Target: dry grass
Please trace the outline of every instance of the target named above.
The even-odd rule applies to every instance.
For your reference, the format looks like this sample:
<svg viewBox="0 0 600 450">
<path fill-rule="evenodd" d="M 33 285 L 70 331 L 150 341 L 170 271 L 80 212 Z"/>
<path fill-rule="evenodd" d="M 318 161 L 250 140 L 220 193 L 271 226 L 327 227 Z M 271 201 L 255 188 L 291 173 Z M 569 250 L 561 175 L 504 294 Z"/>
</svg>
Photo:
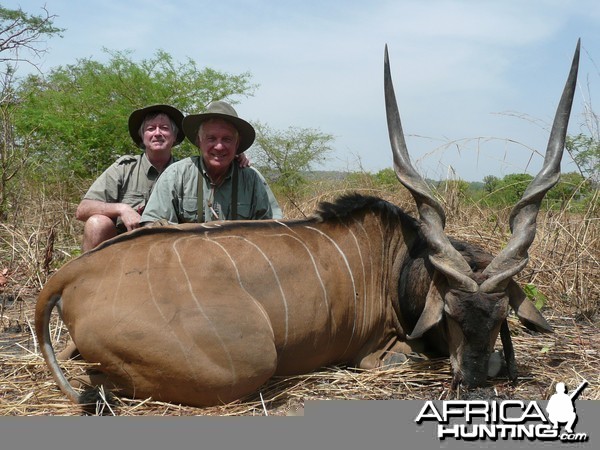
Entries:
<svg viewBox="0 0 600 450">
<path fill-rule="evenodd" d="M 96 413 L 132 416 L 143 415 L 285 415 L 301 409 L 305 399 L 419 399 L 479 398 L 546 399 L 553 393 L 554 382 L 561 381 L 573 389 L 585 378 L 590 383 L 578 399 L 600 399 L 600 389 L 598 315 L 600 303 L 600 208 L 596 203 L 595 208 L 577 216 L 567 211 L 539 213 L 537 237 L 530 251 L 530 263 L 517 280 L 522 283 L 532 283 L 548 297 L 543 312 L 556 333 L 545 335 L 527 332 L 514 318 L 510 318 L 520 379 L 518 384 L 512 385 L 503 378 L 496 379 L 489 388 L 468 392 L 450 391 L 450 367 L 446 359 L 406 363 L 393 369 L 365 371 L 344 367 L 329 367 L 307 375 L 273 379 L 256 394 L 231 404 L 208 408 L 195 408 L 147 400 L 115 399 L 111 405 L 100 403 Z M 74 204 L 47 200 L 35 215 L 28 212 L 22 215 L 32 219 L 15 221 L 14 225 L 0 224 L 0 275 L 6 268 L 5 281 L 0 280 L 0 415 L 81 415 L 81 408 L 70 403 L 56 387 L 37 348 L 31 332 L 36 294 L 50 273 L 75 254 L 79 243 L 81 227 L 73 218 Z M 492 213 L 475 205 L 448 211 L 448 234 L 479 245 L 495 254 L 502 248 L 508 238 L 507 211 Z M 316 186 L 313 191 L 327 193 L 307 197 L 302 203 L 282 201 L 287 217 L 299 217 L 310 214 L 319 202 L 336 198 L 345 189 Z M 389 192 L 367 187 L 362 193 L 380 196 L 410 211 L 415 208 L 405 191 Z M 89 367 L 84 363 L 71 361 L 63 365 L 67 376 L 74 376 Z M 57 318 L 51 329 L 56 343 L 63 343 L 68 333 Z"/>
<path fill-rule="evenodd" d="M 95 413 L 128 416 L 171 416 L 204 415 L 234 416 L 243 415 L 288 415 L 298 410 L 302 412 L 304 400 L 337 399 L 352 400 L 488 398 L 534 400 L 549 399 L 556 381 L 563 381 L 572 389 L 585 379 L 590 383 L 578 399 L 600 400 L 599 350 L 600 342 L 595 325 L 574 322 L 571 318 L 552 321 L 556 333 L 544 336 L 528 334 L 512 319 L 513 338 L 519 366 L 519 381 L 515 386 L 502 378 L 495 379 L 491 387 L 468 392 L 450 391 L 451 372 L 447 359 L 407 362 L 395 368 L 367 371 L 344 367 L 329 367 L 309 374 L 290 377 L 276 377 L 261 388 L 259 393 L 230 404 L 206 408 L 197 408 L 154 401 L 117 398 L 109 405 L 102 402 L 97 404 Z M 30 332 L 24 332 L 10 335 L 10 341 L 5 341 L 0 352 L 0 414 L 5 415 L 82 415 L 81 407 L 73 404 L 60 392 L 51 378 L 41 355 L 33 349 Z M 62 364 L 67 377 L 74 377 L 92 365 L 71 360 Z"/>
</svg>

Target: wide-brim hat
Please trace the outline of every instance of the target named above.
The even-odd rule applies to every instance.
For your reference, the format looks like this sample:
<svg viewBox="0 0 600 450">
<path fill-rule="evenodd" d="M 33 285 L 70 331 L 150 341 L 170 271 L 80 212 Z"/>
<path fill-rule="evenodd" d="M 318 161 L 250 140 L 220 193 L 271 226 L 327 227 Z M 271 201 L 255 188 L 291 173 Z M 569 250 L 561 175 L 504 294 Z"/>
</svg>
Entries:
<svg viewBox="0 0 600 450">
<path fill-rule="evenodd" d="M 253 144 L 256 134 L 254 127 L 246 121 L 238 117 L 237 113 L 233 107 L 224 101 L 216 101 L 209 104 L 205 113 L 197 114 L 193 114 L 186 116 L 183 120 L 183 130 L 185 135 L 194 145 L 198 145 L 197 140 L 198 130 L 202 122 L 210 119 L 219 118 L 231 123 L 238 130 L 239 136 L 239 146 L 236 153 L 239 154 L 245 151 Z"/>
<path fill-rule="evenodd" d="M 175 123 L 178 129 L 178 133 L 174 145 L 178 145 L 186 138 L 182 128 L 183 115 L 184 114 L 174 107 L 166 104 L 155 104 L 133 111 L 129 117 L 128 123 L 130 136 L 139 147 L 143 147 L 143 141 L 139 131 L 147 115 L 153 113 L 163 113 L 170 117 Z"/>
</svg>

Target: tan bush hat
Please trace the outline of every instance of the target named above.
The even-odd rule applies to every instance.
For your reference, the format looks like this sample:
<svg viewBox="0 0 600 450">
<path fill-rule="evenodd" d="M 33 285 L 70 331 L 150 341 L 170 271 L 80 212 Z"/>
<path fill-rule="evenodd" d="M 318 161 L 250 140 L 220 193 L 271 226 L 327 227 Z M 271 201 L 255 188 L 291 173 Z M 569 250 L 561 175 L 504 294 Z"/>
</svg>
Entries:
<svg viewBox="0 0 600 450">
<path fill-rule="evenodd" d="M 239 136 L 239 146 L 237 150 L 238 155 L 249 148 L 255 140 L 256 133 L 254 127 L 246 121 L 238 117 L 237 113 L 233 107 L 224 101 L 216 101 L 209 104 L 206 112 L 199 114 L 193 114 L 186 116 L 183 120 L 183 130 L 187 138 L 195 145 L 197 145 L 197 134 L 201 123 L 212 118 L 219 118 L 228 121 L 238 130 Z"/>
<path fill-rule="evenodd" d="M 183 113 L 176 108 L 172 106 L 164 104 L 155 104 L 133 111 L 129 117 L 128 123 L 130 136 L 138 147 L 143 147 L 143 143 L 142 138 L 139 133 L 140 128 L 144 120 L 148 114 L 161 112 L 167 115 L 174 121 L 178 128 L 178 132 L 174 146 L 179 144 L 186 138 L 182 129 Z"/>
</svg>

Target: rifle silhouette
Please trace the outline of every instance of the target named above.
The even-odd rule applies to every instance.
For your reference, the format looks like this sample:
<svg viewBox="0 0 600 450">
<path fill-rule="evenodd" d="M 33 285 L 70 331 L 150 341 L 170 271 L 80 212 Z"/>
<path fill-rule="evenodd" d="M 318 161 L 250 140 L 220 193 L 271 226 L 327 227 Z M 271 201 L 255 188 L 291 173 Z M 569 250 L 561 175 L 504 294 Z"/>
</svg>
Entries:
<svg viewBox="0 0 600 450">
<path fill-rule="evenodd" d="M 569 394 L 571 401 L 574 401 L 575 399 L 583 389 L 588 383 L 588 381 L 584 379 L 584 380 L 573 392 Z"/>
</svg>

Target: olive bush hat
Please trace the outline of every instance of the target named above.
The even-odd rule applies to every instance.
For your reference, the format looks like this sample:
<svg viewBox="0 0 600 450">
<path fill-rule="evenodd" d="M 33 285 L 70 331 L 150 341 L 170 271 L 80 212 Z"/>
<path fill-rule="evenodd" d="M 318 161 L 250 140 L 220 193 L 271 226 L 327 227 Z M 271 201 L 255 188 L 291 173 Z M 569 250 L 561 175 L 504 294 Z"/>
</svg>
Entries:
<svg viewBox="0 0 600 450">
<path fill-rule="evenodd" d="M 186 116 L 183 120 L 183 130 L 187 138 L 195 145 L 197 145 L 197 134 L 201 123 L 207 120 L 215 118 L 219 118 L 229 122 L 238 130 L 239 136 L 239 146 L 236 153 L 239 154 L 245 151 L 253 144 L 256 134 L 254 127 L 246 121 L 238 117 L 237 113 L 233 107 L 224 101 L 216 101 L 209 104 L 205 113 L 197 114 L 193 114 Z"/>
<path fill-rule="evenodd" d="M 139 133 L 140 128 L 147 115 L 151 113 L 163 113 L 170 117 L 174 121 L 178 128 L 178 133 L 174 145 L 180 144 L 185 138 L 182 127 L 183 113 L 176 108 L 172 106 L 164 104 L 155 104 L 133 111 L 129 117 L 128 123 L 130 136 L 139 147 L 143 147 L 143 143 L 142 138 Z"/>
</svg>

